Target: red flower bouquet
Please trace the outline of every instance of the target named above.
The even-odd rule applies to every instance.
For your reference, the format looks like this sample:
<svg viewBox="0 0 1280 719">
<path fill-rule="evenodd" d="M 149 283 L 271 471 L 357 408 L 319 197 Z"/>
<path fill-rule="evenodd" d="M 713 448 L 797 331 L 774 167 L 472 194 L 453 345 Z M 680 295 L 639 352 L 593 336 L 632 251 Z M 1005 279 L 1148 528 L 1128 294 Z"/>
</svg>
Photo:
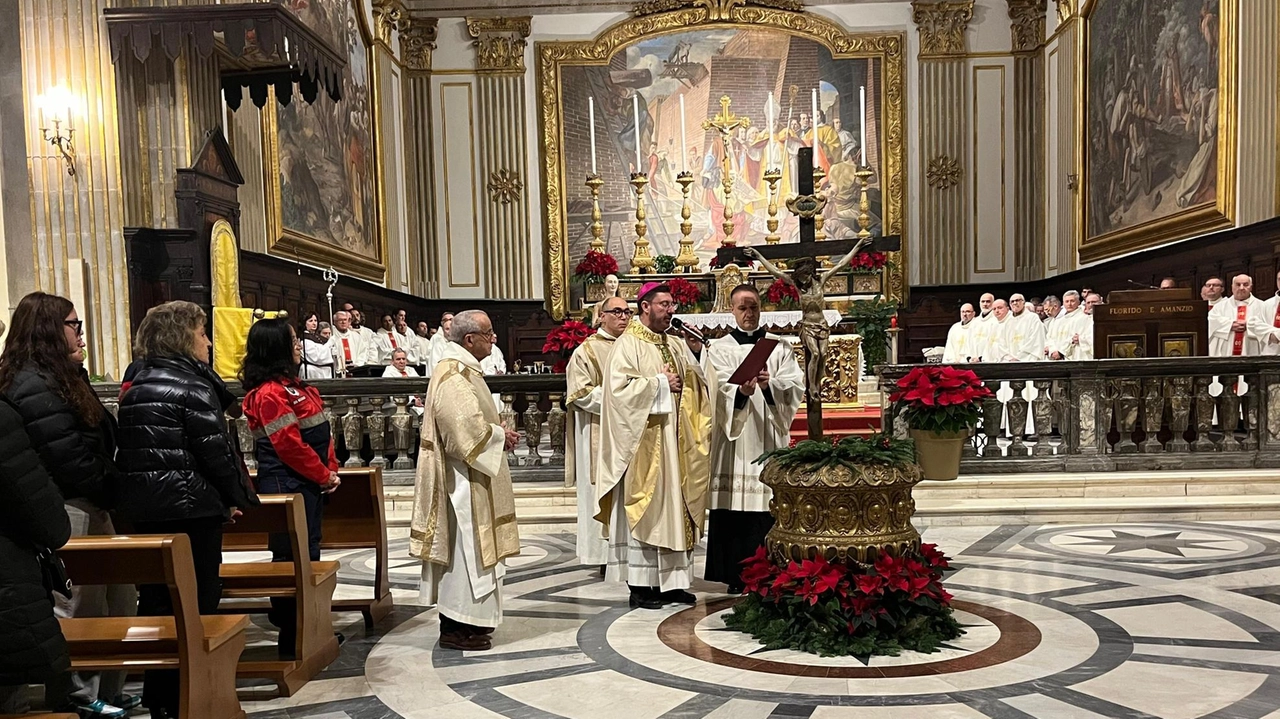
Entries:
<svg viewBox="0 0 1280 719">
<path fill-rule="evenodd" d="M 968 430 L 977 425 L 980 416 L 981 400 L 994 394 L 971 370 L 944 365 L 917 366 L 896 383 L 896 389 L 889 395 L 889 400 L 899 404 L 903 415 L 911 429 L 939 433 L 954 433 Z"/>
<path fill-rule="evenodd" d="M 798 289 L 794 284 L 780 280 L 774 280 L 766 290 L 765 298 L 768 302 L 783 308 L 789 308 L 793 307 L 799 303 L 800 297 Z"/>
<path fill-rule="evenodd" d="M 886 266 L 888 262 L 886 254 L 882 252 L 861 252 L 854 257 L 851 261 L 849 267 L 851 271 L 857 274 L 873 274 L 879 272 Z"/>
<path fill-rule="evenodd" d="M 667 283 L 674 301 L 682 308 L 689 308 L 701 300 L 701 292 L 695 284 L 685 279 L 677 277 L 672 279 Z"/>
<path fill-rule="evenodd" d="M 574 269 L 574 275 L 576 279 L 585 280 L 590 283 L 598 283 L 603 282 L 606 276 L 611 274 L 618 275 L 619 269 L 617 261 L 612 255 L 602 252 L 592 250 L 587 252 L 583 259 Z"/>
<path fill-rule="evenodd" d="M 594 332 L 587 324 L 573 320 L 567 320 L 561 325 L 552 330 L 545 340 L 542 352 L 548 354 L 558 354 L 561 359 L 552 366 L 552 373 L 563 373 L 566 367 L 569 355 L 589 337 Z"/>
</svg>

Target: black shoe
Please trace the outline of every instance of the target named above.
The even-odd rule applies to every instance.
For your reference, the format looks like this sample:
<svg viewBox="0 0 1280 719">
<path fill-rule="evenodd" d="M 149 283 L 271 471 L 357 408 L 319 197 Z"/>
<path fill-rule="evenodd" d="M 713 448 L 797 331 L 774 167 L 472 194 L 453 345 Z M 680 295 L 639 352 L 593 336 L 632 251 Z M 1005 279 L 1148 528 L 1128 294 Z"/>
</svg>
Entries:
<svg viewBox="0 0 1280 719">
<path fill-rule="evenodd" d="M 665 602 L 692 605 L 696 604 L 697 600 L 694 594 L 684 590 L 679 589 L 675 589 L 666 592 L 662 592 L 658 597 Z"/>
<path fill-rule="evenodd" d="M 630 594 L 629 604 L 631 608 L 654 609 L 662 609 L 666 604 L 655 593 L 651 588 L 643 588 L 631 587 Z"/>
<path fill-rule="evenodd" d="M 736 583 L 728 584 L 727 593 L 731 594 L 736 595 L 742 594 L 745 590 L 744 585 Z"/>
<path fill-rule="evenodd" d="M 603 579 L 606 575 L 606 571 L 607 567 L 604 565 L 598 566 L 598 573 L 599 577 Z"/>
</svg>

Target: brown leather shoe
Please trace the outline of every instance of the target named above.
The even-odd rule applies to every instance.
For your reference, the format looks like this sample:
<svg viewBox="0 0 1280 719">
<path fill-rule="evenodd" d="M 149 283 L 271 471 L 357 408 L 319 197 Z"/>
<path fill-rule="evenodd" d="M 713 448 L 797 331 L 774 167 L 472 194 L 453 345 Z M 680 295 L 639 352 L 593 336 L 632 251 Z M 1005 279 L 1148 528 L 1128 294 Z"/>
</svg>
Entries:
<svg viewBox="0 0 1280 719">
<path fill-rule="evenodd" d="M 460 631 L 456 632 L 448 632 L 440 634 L 440 645 L 444 648 L 465 651 L 483 651 L 491 649 L 492 645 L 489 636 L 481 634 L 473 634 Z"/>
</svg>

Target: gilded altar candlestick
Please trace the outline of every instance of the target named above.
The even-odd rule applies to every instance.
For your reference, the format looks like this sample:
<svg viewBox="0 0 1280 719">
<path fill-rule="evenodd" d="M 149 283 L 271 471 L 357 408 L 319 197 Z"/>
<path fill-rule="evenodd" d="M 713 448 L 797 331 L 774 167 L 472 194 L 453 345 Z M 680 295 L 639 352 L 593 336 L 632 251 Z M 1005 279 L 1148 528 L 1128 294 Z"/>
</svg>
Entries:
<svg viewBox="0 0 1280 719">
<path fill-rule="evenodd" d="M 766 171 L 763 176 L 768 185 L 768 217 L 766 225 L 769 233 L 766 237 L 767 244 L 778 244 L 781 238 L 777 232 L 779 225 L 779 221 L 777 217 L 778 209 L 778 199 L 779 191 L 778 184 L 782 176 L 781 168 L 774 168 Z"/>
<path fill-rule="evenodd" d="M 822 213 L 825 201 L 819 201 L 818 210 L 814 216 L 815 241 L 824 241 L 828 238 L 823 230 L 825 222 Z M 825 200 L 825 193 L 820 189 L 822 180 L 826 177 L 825 171 L 819 166 L 814 165 L 813 178 L 814 196 L 821 200 Z M 832 267 L 829 256 L 817 256 L 816 258 L 822 267 L 827 268 Z"/>
<path fill-rule="evenodd" d="M 732 205 L 733 174 L 730 152 L 730 140 L 732 133 L 741 128 L 748 128 L 752 125 L 749 118 L 734 114 L 731 110 L 731 99 L 726 94 L 720 98 L 721 111 L 712 119 L 703 121 L 702 126 L 704 130 L 718 130 L 723 145 L 722 162 L 722 183 L 724 194 L 723 217 L 722 228 L 725 234 L 724 246 L 733 246 L 735 242 L 733 237 L 734 227 Z"/>
<path fill-rule="evenodd" d="M 590 232 L 593 238 L 590 244 L 590 251 L 605 252 L 606 244 L 603 238 L 604 228 L 599 200 L 600 192 L 604 183 L 603 179 L 598 174 L 589 174 L 585 183 L 592 195 L 592 208 Z"/>
<path fill-rule="evenodd" d="M 679 252 L 676 258 L 676 272 L 681 273 L 695 273 L 699 271 L 698 258 L 693 249 L 690 197 L 690 187 L 694 180 L 692 173 L 685 171 L 677 174 L 676 181 L 682 187 L 683 202 L 681 212 L 682 221 L 680 225 L 681 237 L 679 241 Z"/>
<path fill-rule="evenodd" d="M 860 192 L 858 223 L 861 229 L 858 234 L 858 238 L 870 238 L 872 234 L 869 229 L 871 224 L 870 207 L 868 192 L 869 179 L 875 174 L 868 166 L 862 166 L 854 173 L 861 185 Z"/>
<path fill-rule="evenodd" d="M 635 214 L 636 220 L 635 228 L 637 235 L 634 245 L 634 252 L 631 262 L 630 274 L 650 274 L 654 272 L 655 262 L 649 251 L 650 243 L 646 238 L 647 230 L 646 216 L 644 205 L 644 190 L 649 181 L 646 173 L 632 173 L 630 181 L 635 191 L 637 201 Z"/>
</svg>

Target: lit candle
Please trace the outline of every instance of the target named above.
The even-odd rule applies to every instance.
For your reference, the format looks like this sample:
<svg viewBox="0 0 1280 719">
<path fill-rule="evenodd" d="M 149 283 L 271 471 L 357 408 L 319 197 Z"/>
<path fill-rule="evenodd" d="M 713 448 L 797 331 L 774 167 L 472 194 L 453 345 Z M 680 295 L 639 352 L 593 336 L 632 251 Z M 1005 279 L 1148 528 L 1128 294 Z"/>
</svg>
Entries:
<svg viewBox="0 0 1280 719">
<path fill-rule="evenodd" d="M 817 132 L 818 95 L 818 91 L 815 87 L 811 94 L 811 113 L 810 117 L 811 123 L 811 147 L 815 147 Z"/>
<path fill-rule="evenodd" d="M 591 157 L 591 171 L 592 175 L 598 174 L 597 167 L 597 153 L 595 136 L 596 134 L 595 121 L 594 98 L 589 96 L 590 143 Z"/>
<path fill-rule="evenodd" d="M 766 169 L 773 169 L 773 164 L 774 136 L 775 130 L 774 107 L 775 103 L 774 94 L 770 92 L 767 99 L 766 108 L 768 131 L 768 143 L 766 147 Z"/>
<path fill-rule="evenodd" d="M 867 122 L 866 105 L 865 86 L 860 86 L 860 93 L 861 128 L 860 135 L 860 151 L 861 155 L 860 162 L 861 166 L 866 166 L 866 128 Z"/>
<path fill-rule="evenodd" d="M 686 126 L 685 101 L 684 95 L 682 93 L 679 98 L 680 120 L 681 160 L 681 172 L 687 172 L 687 149 Z"/>
<path fill-rule="evenodd" d="M 635 173 L 642 173 L 641 167 L 640 124 L 640 119 L 638 105 L 638 92 L 633 94 L 633 118 L 635 130 L 635 145 L 636 149 L 635 168 Z"/>
</svg>

